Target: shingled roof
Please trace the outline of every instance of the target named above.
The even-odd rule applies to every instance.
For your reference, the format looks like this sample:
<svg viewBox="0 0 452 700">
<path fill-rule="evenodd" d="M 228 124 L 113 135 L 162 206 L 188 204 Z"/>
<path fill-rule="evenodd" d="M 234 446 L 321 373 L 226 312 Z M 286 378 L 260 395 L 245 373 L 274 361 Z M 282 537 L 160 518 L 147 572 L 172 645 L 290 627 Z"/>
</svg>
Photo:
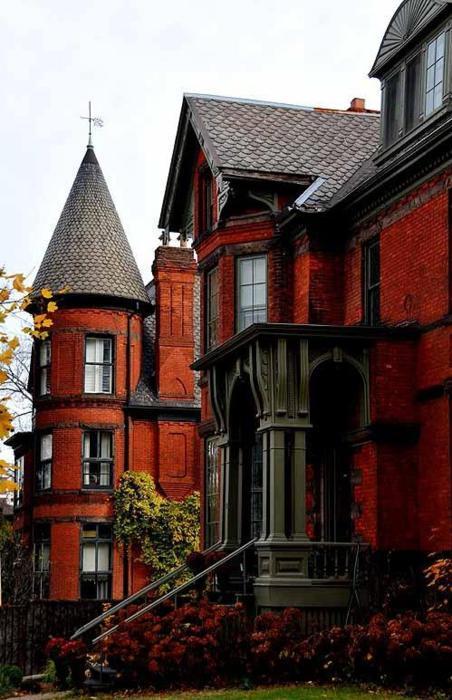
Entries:
<svg viewBox="0 0 452 700">
<path fill-rule="evenodd" d="M 184 118 L 189 121 L 205 153 L 214 174 L 222 173 L 226 177 L 252 177 L 257 175 L 277 179 L 281 176 L 286 180 L 303 183 L 321 177 L 326 181 L 309 201 L 310 205 L 321 209 L 326 208 L 334 195 L 365 161 L 377 151 L 380 138 L 380 116 L 378 112 L 332 110 L 222 97 L 187 94 L 184 98 L 183 110 L 160 223 L 164 227 L 171 218 L 170 210 L 176 198 L 171 193 L 176 188 L 177 172 L 183 147 Z"/>
<path fill-rule="evenodd" d="M 109 191 L 103 174 L 92 147 L 88 147 L 32 287 L 37 290 L 47 287 L 55 291 L 68 287 L 68 294 L 104 296 L 141 301 L 148 304 L 149 300 L 134 257 Z"/>
</svg>

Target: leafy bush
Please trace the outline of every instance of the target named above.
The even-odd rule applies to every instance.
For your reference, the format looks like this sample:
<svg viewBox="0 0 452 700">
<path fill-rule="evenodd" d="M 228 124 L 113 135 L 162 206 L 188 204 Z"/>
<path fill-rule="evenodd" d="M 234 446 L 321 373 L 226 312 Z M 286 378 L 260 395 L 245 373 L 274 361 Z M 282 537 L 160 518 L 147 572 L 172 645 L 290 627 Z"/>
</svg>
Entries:
<svg viewBox="0 0 452 700">
<path fill-rule="evenodd" d="M 218 687 L 249 678 L 256 684 L 306 681 L 325 682 L 362 682 L 427 689 L 435 687 L 450 688 L 452 663 L 452 614 L 430 612 L 422 619 L 409 612 L 390 620 L 378 614 L 368 624 L 334 628 L 305 638 L 303 634 L 303 611 L 288 608 L 281 613 L 264 613 L 251 622 L 241 605 L 230 607 L 210 604 L 203 600 L 177 609 L 170 604 L 160 606 L 158 610 L 143 616 L 105 639 L 100 650 L 112 667 L 119 672 L 124 686 L 151 686 L 158 689 Z M 64 659 L 66 652 L 61 639 L 53 643 L 60 649 L 55 658 Z"/>
<path fill-rule="evenodd" d="M 432 607 L 438 610 L 451 611 L 452 607 L 452 556 L 431 555 L 429 565 L 424 572 L 428 588 L 433 598 Z"/>
<path fill-rule="evenodd" d="M 47 644 L 45 652 L 49 659 L 55 663 L 55 672 L 59 685 L 64 688 L 68 687 L 70 682 L 76 687 L 81 687 L 85 679 L 85 674 L 87 647 L 82 641 L 69 641 L 62 638 L 51 638 Z"/>
<path fill-rule="evenodd" d="M 0 668 L 0 688 L 3 690 L 14 688 L 18 688 L 21 684 L 23 677 L 23 673 L 21 669 L 17 666 L 13 665 L 2 665 Z"/>
<path fill-rule="evenodd" d="M 155 578 L 165 575 L 185 562 L 187 555 L 199 546 L 200 516 L 200 502 L 199 493 L 192 494 L 181 501 L 168 500 L 159 493 L 151 476 L 145 473 L 129 471 L 122 475 L 117 489 L 114 494 L 115 506 L 115 537 L 125 545 L 133 545 L 139 548 L 142 561 L 151 567 Z"/>
</svg>

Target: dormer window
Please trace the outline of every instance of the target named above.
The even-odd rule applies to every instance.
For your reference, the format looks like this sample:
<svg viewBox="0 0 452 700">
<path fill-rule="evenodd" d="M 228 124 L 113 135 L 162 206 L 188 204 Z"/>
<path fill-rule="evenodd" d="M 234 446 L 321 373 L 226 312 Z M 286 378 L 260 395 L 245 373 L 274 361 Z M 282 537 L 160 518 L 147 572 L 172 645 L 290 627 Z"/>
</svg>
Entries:
<svg viewBox="0 0 452 700">
<path fill-rule="evenodd" d="M 401 76 L 400 71 L 389 78 L 386 83 L 385 94 L 385 140 L 387 147 L 395 142 L 399 136 L 400 126 L 400 106 L 401 84 Z"/>
<path fill-rule="evenodd" d="M 426 73 L 426 101 L 425 110 L 427 116 L 443 105 L 443 88 L 445 68 L 445 34 L 443 33 L 428 44 L 427 52 Z"/>
</svg>

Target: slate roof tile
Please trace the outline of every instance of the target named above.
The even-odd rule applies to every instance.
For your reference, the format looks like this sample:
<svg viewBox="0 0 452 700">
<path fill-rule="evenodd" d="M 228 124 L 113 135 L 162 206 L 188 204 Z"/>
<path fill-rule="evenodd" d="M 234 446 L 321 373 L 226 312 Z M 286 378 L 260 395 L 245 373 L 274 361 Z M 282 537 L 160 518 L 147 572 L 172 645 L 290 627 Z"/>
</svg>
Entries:
<svg viewBox="0 0 452 700">
<path fill-rule="evenodd" d="M 70 294 L 100 295 L 149 302 L 148 297 L 134 257 L 109 191 L 102 171 L 93 150 L 89 147 L 82 162 L 32 287 L 36 290 L 48 287 L 55 291 L 68 286 Z"/>
</svg>

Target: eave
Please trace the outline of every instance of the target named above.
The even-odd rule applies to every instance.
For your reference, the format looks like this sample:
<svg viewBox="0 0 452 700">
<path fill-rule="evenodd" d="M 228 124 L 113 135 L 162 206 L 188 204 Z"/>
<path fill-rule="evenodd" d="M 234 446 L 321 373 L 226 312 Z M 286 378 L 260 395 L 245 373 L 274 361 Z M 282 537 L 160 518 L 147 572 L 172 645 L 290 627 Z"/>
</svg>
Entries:
<svg viewBox="0 0 452 700">
<path fill-rule="evenodd" d="M 192 369 L 196 371 L 205 370 L 248 346 L 254 340 L 267 337 L 312 339 L 330 341 L 343 341 L 369 344 L 384 339 L 412 341 L 418 337 L 420 331 L 417 325 L 403 326 L 380 326 L 376 327 L 366 326 L 344 326 L 301 324 L 264 324 L 255 324 L 229 339 L 219 346 L 215 348 L 191 365 Z"/>
</svg>

